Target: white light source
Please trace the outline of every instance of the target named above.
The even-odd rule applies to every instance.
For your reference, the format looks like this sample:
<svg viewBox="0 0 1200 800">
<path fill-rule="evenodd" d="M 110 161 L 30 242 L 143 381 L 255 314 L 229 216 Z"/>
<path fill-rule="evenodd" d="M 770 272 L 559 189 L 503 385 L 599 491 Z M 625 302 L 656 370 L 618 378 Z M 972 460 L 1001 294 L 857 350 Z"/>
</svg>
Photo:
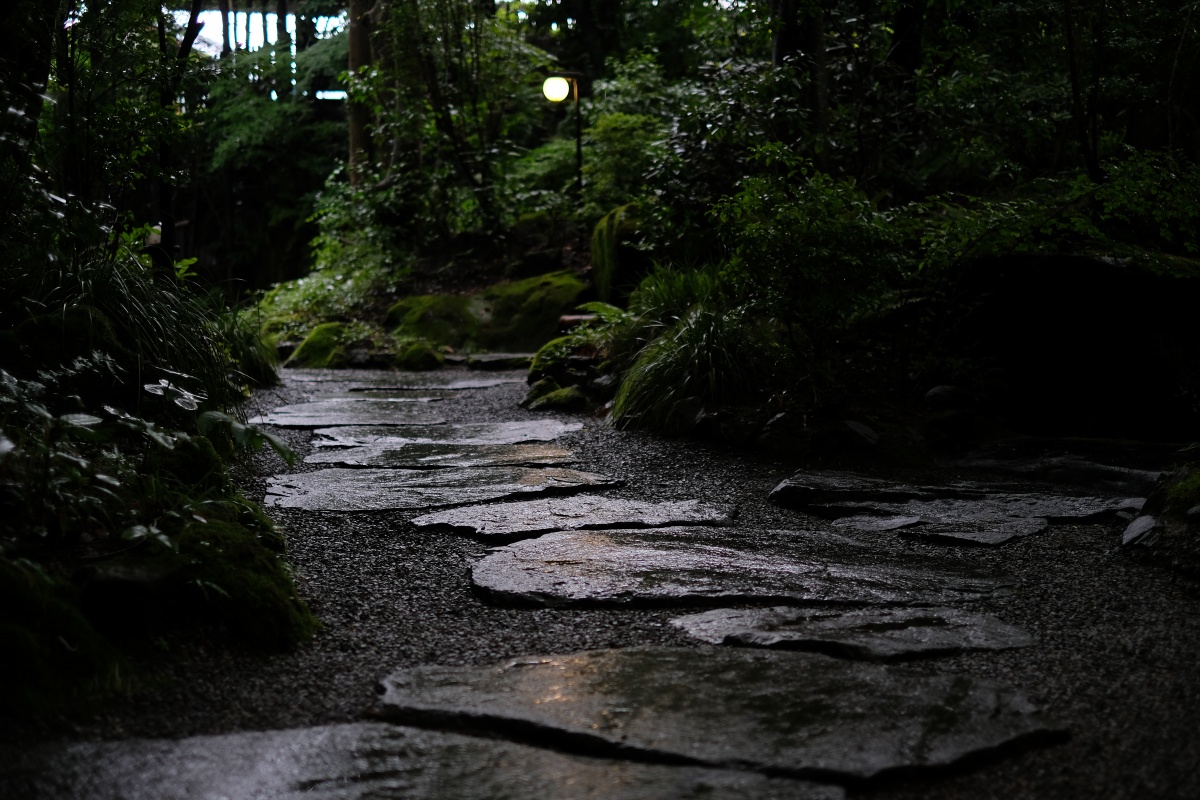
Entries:
<svg viewBox="0 0 1200 800">
<path fill-rule="evenodd" d="M 570 83 L 566 78 L 556 76 L 552 76 L 545 80 L 542 87 L 544 95 L 547 99 L 553 102 L 560 102 L 566 99 L 570 93 L 571 88 Z"/>
</svg>

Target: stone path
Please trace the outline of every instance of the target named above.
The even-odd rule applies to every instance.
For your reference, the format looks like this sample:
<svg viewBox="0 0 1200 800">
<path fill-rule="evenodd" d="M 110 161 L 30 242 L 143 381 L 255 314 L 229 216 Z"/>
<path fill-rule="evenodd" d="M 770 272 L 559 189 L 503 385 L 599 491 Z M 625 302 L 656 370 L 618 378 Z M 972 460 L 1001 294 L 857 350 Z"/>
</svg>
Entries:
<svg viewBox="0 0 1200 800">
<path fill-rule="evenodd" d="M 1134 515 L 1140 499 L 1079 494 L 1017 483 L 910 485 L 840 473 L 807 473 L 785 480 L 770 493 L 771 503 L 797 510 L 793 529 L 768 529 L 740 523 L 734 509 L 700 498 L 649 501 L 609 496 L 625 477 L 564 468 L 578 457 L 558 440 L 580 428 L 554 419 L 509 423 L 484 420 L 448 423 L 456 395 L 513 382 L 507 374 L 480 379 L 453 372 L 417 375 L 364 372 L 292 371 L 288 381 L 313 388 L 313 401 L 276 408 L 258 423 L 313 430 L 312 470 L 278 475 L 268 481 L 267 507 L 356 514 L 402 508 L 416 530 L 499 544 L 462 574 L 482 601 L 497 606 L 679 608 L 673 624 L 697 641 L 697 647 L 647 646 L 527 655 L 484 666 L 415 666 L 390 672 L 366 722 L 166 740 L 81 743 L 9 753 L 0 772 L 0 796 L 116 798 L 529 798 L 843 798 L 847 790 L 875 789 L 897 777 L 930 776 L 1062 740 L 1070 732 L 1004 682 L 937 669 L 937 659 L 962 652 L 1037 649 L 1037 636 L 970 606 L 1013 590 L 1010 576 L 961 558 L 961 544 L 1005 545 L 1067 521 Z M 905 549 L 897 534 L 945 544 L 938 553 Z M 919 674 L 889 662 L 917 660 L 933 668 Z M 321 385 L 351 383 L 335 396 L 319 396 Z"/>
</svg>

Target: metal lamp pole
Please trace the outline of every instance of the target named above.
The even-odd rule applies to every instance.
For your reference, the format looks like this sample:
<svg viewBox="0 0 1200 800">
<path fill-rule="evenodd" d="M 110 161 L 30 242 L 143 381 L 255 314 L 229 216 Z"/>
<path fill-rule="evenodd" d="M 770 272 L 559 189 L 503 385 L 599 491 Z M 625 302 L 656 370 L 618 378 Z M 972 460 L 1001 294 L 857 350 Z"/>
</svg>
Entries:
<svg viewBox="0 0 1200 800">
<path fill-rule="evenodd" d="M 582 196 L 583 179 L 582 174 L 583 157 L 582 152 L 582 124 L 579 91 L 579 75 L 575 73 L 556 73 L 546 78 L 543 84 L 543 95 L 552 102 L 563 102 L 569 95 L 573 97 L 575 117 L 576 158 L 576 190 L 578 195 Z"/>
</svg>

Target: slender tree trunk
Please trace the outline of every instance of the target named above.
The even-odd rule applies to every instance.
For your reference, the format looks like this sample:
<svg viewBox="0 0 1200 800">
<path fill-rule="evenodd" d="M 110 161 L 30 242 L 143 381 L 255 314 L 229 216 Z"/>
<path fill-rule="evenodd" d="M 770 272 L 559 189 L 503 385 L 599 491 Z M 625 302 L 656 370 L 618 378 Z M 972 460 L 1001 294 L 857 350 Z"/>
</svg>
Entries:
<svg viewBox="0 0 1200 800">
<path fill-rule="evenodd" d="M 290 45 L 291 41 L 287 26 L 288 11 L 287 0 L 276 0 L 276 43 L 277 47 L 281 47 L 286 44 Z"/>
<path fill-rule="evenodd" d="M 13 159 L 22 172 L 30 166 L 30 145 L 36 137 L 39 118 L 44 105 L 43 94 L 47 87 L 58 31 L 62 30 L 72 4 L 69 0 L 50 2 L 43 0 L 6 0 L 0 9 L 0 74 L 5 75 L 0 93 L 6 106 L 20 110 L 20 114 L 3 114 L 0 129 L 0 157 Z"/>
<path fill-rule="evenodd" d="M 348 160 L 349 178 L 352 184 L 357 184 L 361 177 L 361 172 L 371 161 L 369 132 L 370 110 L 365 104 L 356 100 L 353 91 L 347 99 L 347 111 L 349 139 L 349 156 Z M 349 22 L 348 41 L 349 50 L 348 65 L 350 80 L 354 81 L 360 69 L 371 66 L 369 0 L 349 0 L 348 7 Z"/>
<path fill-rule="evenodd" d="M 230 43 L 230 0 L 218 0 L 218 7 L 221 18 L 222 36 L 222 44 L 221 57 L 225 58 L 233 52 Z"/>
<path fill-rule="evenodd" d="M 1081 59 L 1077 39 L 1072 5 L 1071 0 L 1063 0 L 1064 22 L 1066 35 L 1069 73 L 1072 95 L 1073 116 L 1075 120 L 1078 140 L 1089 177 L 1096 183 L 1104 182 L 1105 176 L 1099 165 L 1096 150 L 1089 132 L 1089 122 L 1083 99 Z"/>
</svg>

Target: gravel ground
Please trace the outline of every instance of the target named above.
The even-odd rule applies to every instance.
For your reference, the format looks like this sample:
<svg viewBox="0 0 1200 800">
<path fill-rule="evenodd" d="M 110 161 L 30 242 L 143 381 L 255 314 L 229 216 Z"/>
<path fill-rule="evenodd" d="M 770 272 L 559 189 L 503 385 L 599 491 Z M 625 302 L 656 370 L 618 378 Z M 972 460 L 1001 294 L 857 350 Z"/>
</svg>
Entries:
<svg viewBox="0 0 1200 800">
<path fill-rule="evenodd" d="M 58 720 L 24 736 L 74 739 L 164 737 L 292 727 L 361 719 L 379 679 L 396 668 L 427 664 L 486 664 L 511 656 L 647 644 L 701 647 L 667 623 L 678 611 L 499 609 L 484 604 L 469 590 L 468 568 L 487 548 L 471 539 L 417 531 L 407 522 L 420 512 L 335 514 L 276 510 L 271 513 L 284 528 L 302 592 L 326 627 L 313 642 L 292 653 L 270 656 L 237 655 L 214 645 L 172 650 L 154 659 L 158 680 L 128 701 L 85 719 Z M 962 773 L 872 789 L 869 796 L 884 798 L 1200 798 L 1200 592 L 1195 581 L 1116 547 L 1121 529 L 1115 525 L 1064 525 L 997 549 L 965 548 L 959 552 L 972 563 L 1017 577 L 1014 593 L 972 607 L 1029 630 L 1039 640 L 1035 647 L 1003 653 L 980 653 L 909 664 L 914 672 L 959 673 L 1009 682 L 1071 729 L 1070 741 L 986 762 Z M 698 498 L 737 506 L 741 525 L 771 528 L 822 529 L 827 523 L 766 504 L 766 493 L 794 468 L 709 446 L 615 431 L 588 417 L 578 417 L 585 429 L 560 441 L 579 455 L 581 468 L 626 480 L 612 495 L 649 500 Z M 454 422 L 538 419 L 517 406 L 525 387 L 507 385 L 461 394 L 438 405 Z M 265 408 L 300 399 L 305 392 L 342 390 L 343 384 L 293 385 L 258 396 Z M 282 467 L 271 455 L 257 458 L 258 475 L 242 481 L 249 496 L 262 498 L 266 475 Z M 945 548 L 879 535 L 879 547 L 940 554 Z M 302 456 L 308 451 L 308 431 L 281 431 Z"/>
</svg>

